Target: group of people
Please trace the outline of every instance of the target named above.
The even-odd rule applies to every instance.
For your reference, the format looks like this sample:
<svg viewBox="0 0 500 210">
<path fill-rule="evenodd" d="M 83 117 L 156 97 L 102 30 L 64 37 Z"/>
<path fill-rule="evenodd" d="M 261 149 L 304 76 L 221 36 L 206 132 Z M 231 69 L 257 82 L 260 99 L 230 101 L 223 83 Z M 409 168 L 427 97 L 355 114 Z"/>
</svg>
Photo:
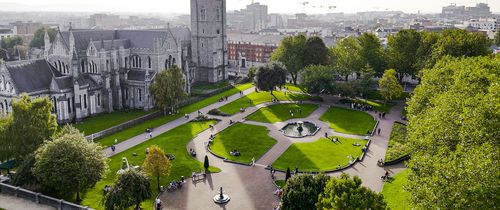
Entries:
<svg viewBox="0 0 500 210">
<path fill-rule="evenodd" d="M 221 102 L 228 101 L 228 96 L 226 96 L 219 98 L 219 100 L 217 101 Z M 241 90 L 240 93 L 241 95 Z"/>
<path fill-rule="evenodd" d="M 182 188 L 183 183 L 184 182 L 180 180 L 178 181 L 174 181 L 170 182 L 168 188 L 166 189 L 170 192 L 177 189 Z"/>
<path fill-rule="evenodd" d="M 294 111 L 293 110 L 289 110 L 289 114 L 293 117 L 294 115 Z M 298 113 L 301 114 L 302 112 L 302 110 L 300 109 L 298 109 Z"/>
<path fill-rule="evenodd" d="M 329 136 L 327 132 L 325 132 L 325 136 L 324 134 L 325 138 L 330 139 L 332 143 L 337 143 L 335 142 L 339 141 L 339 139 L 335 137 L 329 138 Z"/>
<path fill-rule="evenodd" d="M 373 111 L 373 107 L 369 105 L 367 105 L 356 103 L 351 103 L 351 109 L 354 109 L 364 111 Z"/>
<path fill-rule="evenodd" d="M 190 148 L 189 152 L 191 156 L 194 156 L 192 157 L 196 156 L 197 153 L 196 152 L 194 149 Z"/>
</svg>

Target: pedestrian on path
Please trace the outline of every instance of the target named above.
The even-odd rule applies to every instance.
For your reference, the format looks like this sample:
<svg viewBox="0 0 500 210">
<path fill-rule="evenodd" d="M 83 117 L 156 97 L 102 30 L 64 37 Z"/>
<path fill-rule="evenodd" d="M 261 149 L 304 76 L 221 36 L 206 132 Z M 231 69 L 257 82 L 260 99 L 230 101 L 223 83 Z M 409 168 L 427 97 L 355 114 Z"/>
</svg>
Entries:
<svg viewBox="0 0 500 210">
<path fill-rule="evenodd" d="M 385 118 L 386 114 L 385 112 L 382 114 L 382 118 L 386 119 Z"/>
<path fill-rule="evenodd" d="M 253 156 L 252 161 L 252 166 L 255 166 L 255 158 Z"/>
<path fill-rule="evenodd" d="M 326 131 L 324 135 L 325 135 L 325 138 L 328 138 L 328 133 Z"/>
<path fill-rule="evenodd" d="M 380 120 L 382 117 L 382 113 L 379 113 L 378 115 Z"/>
<path fill-rule="evenodd" d="M 381 132 L 381 128 L 378 128 L 378 134 L 379 136 Z"/>
<path fill-rule="evenodd" d="M 151 139 L 153 136 L 151 130 L 149 133 L 149 138 Z"/>
<path fill-rule="evenodd" d="M 113 153 L 114 153 L 116 149 L 114 144 L 113 146 L 112 144 L 111 149 Z"/>
</svg>

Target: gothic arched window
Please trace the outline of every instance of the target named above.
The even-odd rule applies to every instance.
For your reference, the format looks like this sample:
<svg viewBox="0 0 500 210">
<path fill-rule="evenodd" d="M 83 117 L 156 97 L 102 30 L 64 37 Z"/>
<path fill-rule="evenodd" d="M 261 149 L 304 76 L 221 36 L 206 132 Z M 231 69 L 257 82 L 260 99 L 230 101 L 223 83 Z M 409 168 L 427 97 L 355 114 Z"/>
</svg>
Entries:
<svg viewBox="0 0 500 210">
<path fill-rule="evenodd" d="M 151 58 L 148 56 L 147 59 L 148 64 L 148 68 L 152 68 Z"/>
<path fill-rule="evenodd" d="M 202 6 L 200 12 L 200 16 L 201 20 L 206 20 L 206 10 L 204 6 Z"/>
</svg>

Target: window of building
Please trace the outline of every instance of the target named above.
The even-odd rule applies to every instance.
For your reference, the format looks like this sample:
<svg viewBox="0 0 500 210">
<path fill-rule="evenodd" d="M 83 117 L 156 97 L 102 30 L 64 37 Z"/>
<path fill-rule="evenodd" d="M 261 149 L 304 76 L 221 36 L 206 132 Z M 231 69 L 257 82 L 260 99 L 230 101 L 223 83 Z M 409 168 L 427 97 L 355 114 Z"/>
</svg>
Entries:
<svg viewBox="0 0 500 210">
<path fill-rule="evenodd" d="M 101 104 L 101 98 L 99 92 L 97 95 L 97 106 L 99 106 L 100 108 Z"/>
<path fill-rule="evenodd" d="M 71 99 L 69 97 L 67 100 L 67 104 L 68 112 L 71 113 L 72 113 L 71 103 Z"/>
<path fill-rule="evenodd" d="M 138 89 L 139 101 L 142 102 L 142 89 L 140 88 Z"/>
<path fill-rule="evenodd" d="M 148 68 L 152 68 L 152 64 L 151 59 L 148 55 L 147 59 L 148 63 Z"/>
<path fill-rule="evenodd" d="M 200 16 L 201 20 L 205 20 L 206 18 L 206 11 L 204 6 L 202 6 L 200 12 Z"/>
<path fill-rule="evenodd" d="M 87 106 L 87 96 L 85 93 L 83 97 L 84 101 L 84 107 L 86 110 Z"/>
<path fill-rule="evenodd" d="M 75 110 L 76 112 L 75 105 L 75 99 L 74 95 L 71 99 L 71 102 L 73 110 Z"/>
<path fill-rule="evenodd" d="M 220 9 L 218 5 L 216 8 L 216 19 L 218 20 L 222 19 L 220 18 L 221 16 L 220 12 L 221 14 Z"/>
</svg>

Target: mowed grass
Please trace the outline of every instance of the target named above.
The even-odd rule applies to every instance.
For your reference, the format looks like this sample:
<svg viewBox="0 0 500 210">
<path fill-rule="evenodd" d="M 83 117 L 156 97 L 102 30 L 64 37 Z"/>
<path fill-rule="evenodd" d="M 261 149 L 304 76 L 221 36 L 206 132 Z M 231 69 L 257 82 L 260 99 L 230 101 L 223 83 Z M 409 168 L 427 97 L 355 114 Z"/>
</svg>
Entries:
<svg viewBox="0 0 500 210">
<path fill-rule="evenodd" d="M 322 138 L 314 142 L 308 143 L 295 143 L 290 146 L 272 165 L 274 168 L 284 170 L 288 168 L 293 169 L 298 166 L 299 171 L 320 171 L 333 170 L 341 166 L 347 166 L 349 162 L 348 155 L 352 156 L 353 160 L 361 156 L 363 147 L 368 141 L 361 139 L 354 139 L 338 137 L 334 137 L 340 140 L 334 144 L 331 140 L 326 138 Z M 354 146 L 355 143 L 358 143 L 362 146 Z"/>
<path fill-rule="evenodd" d="M 256 161 L 276 143 L 276 140 L 268 136 L 268 131 L 266 127 L 245 124 L 237 123 L 224 130 L 215 136 L 213 143 L 210 148 L 215 154 L 226 158 L 229 160 L 245 163 L 250 163 L 254 157 Z M 233 150 L 237 150 L 242 154 L 239 156 L 231 156 L 230 153 Z"/>
<path fill-rule="evenodd" d="M 144 116 L 151 113 L 155 112 L 156 110 L 145 111 L 143 110 L 124 110 L 122 111 L 117 111 L 110 113 L 104 113 L 94 116 L 87 118 L 82 122 L 72 125 L 85 135 L 90 135 L 96 133 L 128 121 Z"/>
<path fill-rule="evenodd" d="M 204 130 L 208 129 L 210 124 L 217 123 L 214 121 L 205 121 L 203 122 L 191 122 L 173 129 L 163 134 L 113 156 L 109 160 L 109 169 L 105 178 L 98 182 L 95 187 L 90 189 L 85 195 L 81 205 L 89 206 L 94 209 L 104 209 L 101 203 L 103 195 L 103 189 L 105 185 L 112 185 L 117 178 L 117 171 L 121 168 L 123 156 L 127 158 L 130 165 L 137 166 L 142 166 L 145 156 L 145 150 L 152 145 L 157 145 L 163 149 L 168 154 L 172 154 L 176 157 L 172 162 L 171 174 L 167 177 L 161 177 L 160 181 L 160 185 L 167 186 L 170 181 L 180 179 L 181 176 L 190 177 L 192 171 L 201 171 L 203 168 L 203 164 L 189 155 L 186 146 L 196 135 Z M 146 209 L 152 209 L 152 205 L 154 198 L 158 193 L 156 179 L 152 179 L 151 181 L 154 192 L 154 197 L 142 203 L 142 207 Z M 217 172 L 220 170 L 212 167 L 208 170 L 212 172 Z M 132 156 L 135 152 L 138 156 Z"/>
<path fill-rule="evenodd" d="M 386 152 L 385 161 L 386 162 L 395 160 L 411 153 L 411 149 L 408 144 L 407 135 L 407 130 L 406 125 L 396 122 L 393 125 L 387 150 Z"/>
<path fill-rule="evenodd" d="M 383 101 L 372 100 L 358 99 L 353 101 L 356 103 L 372 106 L 374 110 L 381 112 L 390 113 L 391 107 L 392 109 L 393 103 L 391 102 L 387 102 L 385 105 Z"/>
<path fill-rule="evenodd" d="M 212 84 L 198 84 L 193 86 L 191 90 L 193 94 L 202 94 L 206 92 L 218 89 L 223 88 L 229 85 L 230 84 L 226 81 L 221 81 L 223 82 L 220 82 Z"/>
<path fill-rule="evenodd" d="M 255 106 L 262 103 L 271 102 L 273 98 L 282 101 L 303 101 L 315 99 L 315 97 L 303 94 L 293 93 L 289 92 L 285 94 L 284 92 L 280 91 L 273 91 L 273 95 L 272 93 L 263 91 L 254 92 L 233 102 L 221 107 L 219 110 L 227 114 L 233 115 L 239 112 L 241 108 L 246 108 Z"/>
<path fill-rule="evenodd" d="M 246 118 L 248 120 L 260 122 L 269 123 L 283 122 L 289 120 L 289 119 L 304 118 L 308 116 L 315 110 L 318 108 L 318 105 L 312 104 L 277 104 L 266 107 L 260 109 Z M 295 115 L 291 116 L 290 111 Z"/>
<path fill-rule="evenodd" d="M 407 177 L 409 170 L 406 170 L 398 174 L 394 175 L 390 181 L 384 183 L 382 192 L 385 201 L 390 209 L 404 210 L 408 210 L 412 209 L 410 205 L 410 193 L 403 189 L 403 187 L 408 181 Z"/>
<path fill-rule="evenodd" d="M 193 104 L 184 107 L 180 110 L 178 114 L 169 115 L 160 117 L 147 121 L 106 137 L 97 141 L 102 146 L 108 147 L 114 144 L 115 139 L 119 142 L 121 142 L 143 133 L 149 128 L 155 128 L 184 116 L 184 114 L 189 113 L 195 112 L 195 111 L 217 102 L 221 97 L 230 96 L 236 94 L 253 86 L 252 82 L 244 84 L 238 85 L 231 89 L 215 95 Z"/>
<path fill-rule="evenodd" d="M 276 180 L 274 183 L 281 189 L 286 185 L 286 181 L 284 180 Z"/>
<path fill-rule="evenodd" d="M 302 93 L 305 93 L 305 90 L 301 87 L 297 85 L 291 84 L 286 84 L 285 87 L 290 91 Z"/>
<path fill-rule="evenodd" d="M 338 132 L 349 134 L 364 135 L 368 132 L 372 132 L 376 122 L 372 116 L 364 112 L 354 110 L 335 107 L 331 107 L 323 116 L 321 116 L 320 120 L 329 123 L 331 128 Z"/>
</svg>

